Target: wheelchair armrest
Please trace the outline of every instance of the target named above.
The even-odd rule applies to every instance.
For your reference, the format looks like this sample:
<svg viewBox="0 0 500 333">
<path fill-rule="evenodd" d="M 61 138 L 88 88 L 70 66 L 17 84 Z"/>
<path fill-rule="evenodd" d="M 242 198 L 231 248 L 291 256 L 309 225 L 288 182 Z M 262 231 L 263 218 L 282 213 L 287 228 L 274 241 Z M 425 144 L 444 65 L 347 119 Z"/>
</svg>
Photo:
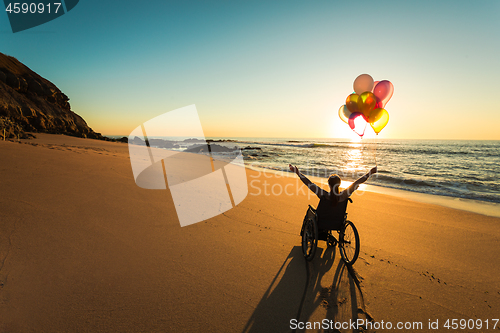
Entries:
<svg viewBox="0 0 500 333">
<path fill-rule="evenodd" d="M 316 208 L 310 205 L 307 206 L 309 206 L 308 211 L 310 210 L 311 211 L 316 215 Z"/>
</svg>

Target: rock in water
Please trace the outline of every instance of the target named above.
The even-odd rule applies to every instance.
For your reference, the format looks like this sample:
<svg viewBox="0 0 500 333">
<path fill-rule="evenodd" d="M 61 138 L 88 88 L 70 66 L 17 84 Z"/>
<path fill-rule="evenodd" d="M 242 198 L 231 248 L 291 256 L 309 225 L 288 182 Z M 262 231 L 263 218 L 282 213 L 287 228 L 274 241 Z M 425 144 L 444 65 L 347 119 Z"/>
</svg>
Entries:
<svg viewBox="0 0 500 333">
<path fill-rule="evenodd" d="M 0 53 L 0 112 L 1 124 L 10 124 L 27 132 L 38 132 L 68 135 L 87 138 L 102 139 L 101 134 L 93 131 L 82 118 L 71 110 L 68 97 L 49 81 L 43 78 L 13 57 Z M 12 128 L 0 128 L 3 134 L 4 129 L 9 133 L 15 133 Z"/>
</svg>

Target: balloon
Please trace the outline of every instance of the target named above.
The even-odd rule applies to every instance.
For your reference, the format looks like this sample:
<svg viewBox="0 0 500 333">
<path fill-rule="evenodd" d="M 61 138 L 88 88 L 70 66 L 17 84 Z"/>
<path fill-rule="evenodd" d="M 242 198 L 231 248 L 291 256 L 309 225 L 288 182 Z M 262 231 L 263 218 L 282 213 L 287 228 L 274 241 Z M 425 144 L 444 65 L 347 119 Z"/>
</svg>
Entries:
<svg viewBox="0 0 500 333">
<path fill-rule="evenodd" d="M 354 112 L 360 112 L 359 103 L 362 103 L 361 99 L 359 95 L 352 93 L 354 94 L 350 94 L 346 99 L 346 104 L 345 104 L 349 111 L 353 113 Z"/>
<path fill-rule="evenodd" d="M 377 102 L 376 98 L 373 93 L 369 92 L 363 92 L 360 97 L 362 102 L 360 105 L 358 101 L 359 108 L 361 113 L 363 113 L 366 119 L 368 119 L 371 111 L 375 108 Z"/>
<path fill-rule="evenodd" d="M 381 104 L 382 104 L 376 96 L 375 98 L 377 99 L 377 103 L 375 107 L 375 109 L 378 108 L 382 108 Z M 372 90 L 372 94 L 376 86 L 380 81 L 374 81 L 374 85 Z"/>
<path fill-rule="evenodd" d="M 377 102 L 375 96 L 370 92 L 365 92 L 360 95 L 354 94 L 349 95 L 346 100 L 346 106 L 351 113 L 358 112 L 365 114 L 365 118 L 368 118 L 369 114 L 375 107 Z"/>
<path fill-rule="evenodd" d="M 377 108 L 370 113 L 369 120 L 371 126 L 377 135 L 387 124 L 389 120 L 389 115 L 387 111 L 385 109 L 381 108 Z"/>
<path fill-rule="evenodd" d="M 373 79 L 370 75 L 366 74 L 360 74 L 355 80 L 353 84 L 354 91 L 359 95 L 367 91 L 371 92 L 373 88 L 374 83 Z"/>
<path fill-rule="evenodd" d="M 379 82 L 374 86 L 373 90 L 373 94 L 376 96 L 377 100 L 377 104 L 376 108 L 384 108 L 387 103 L 391 98 L 393 94 L 394 90 L 394 88 L 391 82 L 387 80 L 384 80 Z"/>
<path fill-rule="evenodd" d="M 365 117 L 362 113 L 356 112 L 350 115 L 348 122 L 348 124 L 353 131 L 361 137 L 363 137 L 366 127 L 367 123 Z"/>
<path fill-rule="evenodd" d="M 346 105 L 344 105 L 340 107 L 339 112 L 339 116 L 341 120 L 348 124 L 348 120 L 350 115 L 352 114 L 348 109 Z"/>
</svg>

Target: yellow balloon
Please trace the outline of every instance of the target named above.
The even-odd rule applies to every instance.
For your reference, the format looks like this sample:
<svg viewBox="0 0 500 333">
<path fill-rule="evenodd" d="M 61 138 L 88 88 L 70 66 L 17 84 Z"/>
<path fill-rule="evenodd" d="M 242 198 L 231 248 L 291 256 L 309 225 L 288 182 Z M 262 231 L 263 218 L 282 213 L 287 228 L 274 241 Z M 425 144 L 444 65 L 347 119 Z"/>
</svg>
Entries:
<svg viewBox="0 0 500 333">
<path fill-rule="evenodd" d="M 339 112 L 339 116 L 341 120 L 348 124 L 349 116 L 350 118 L 351 113 L 349 110 L 346 105 L 344 105 L 340 107 Z"/>
<path fill-rule="evenodd" d="M 375 108 L 377 102 L 374 94 L 370 92 L 365 92 L 360 95 L 360 101 L 358 101 L 358 105 L 359 111 L 360 112 L 364 114 L 366 118 L 368 118 L 370 114 Z"/>
<path fill-rule="evenodd" d="M 385 126 L 386 126 L 389 120 L 389 115 L 387 111 L 382 108 L 378 108 L 370 112 L 369 119 L 369 121 L 371 126 L 377 135 Z"/>
</svg>

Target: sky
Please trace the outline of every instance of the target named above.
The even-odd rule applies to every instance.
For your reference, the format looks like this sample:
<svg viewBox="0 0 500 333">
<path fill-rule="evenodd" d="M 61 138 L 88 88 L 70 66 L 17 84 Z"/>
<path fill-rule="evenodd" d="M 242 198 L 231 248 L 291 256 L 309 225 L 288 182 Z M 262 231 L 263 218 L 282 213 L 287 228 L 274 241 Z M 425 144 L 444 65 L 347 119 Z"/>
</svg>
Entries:
<svg viewBox="0 0 500 333">
<path fill-rule="evenodd" d="M 0 13 L 0 52 L 13 56 L 60 88 L 70 99 L 72 110 L 82 116 L 94 130 L 105 135 L 129 135 L 137 126 L 163 113 L 190 105 L 196 105 L 204 133 L 208 137 L 352 138 L 357 137 L 338 115 L 338 111 L 353 90 L 353 81 L 359 74 L 368 73 L 376 80 L 390 80 L 394 86 L 394 95 L 385 107 L 390 116 L 389 123 L 377 137 L 387 139 L 475 139 L 500 140 L 500 106 L 497 102 L 500 80 L 500 1 L 349 1 L 297 0 L 275 1 L 108 1 L 80 0 L 77 6 L 61 17 L 29 30 L 12 33 L 6 13 Z M 365 138 L 376 137 L 371 128 L 367 128 Z"/>
</svg>

